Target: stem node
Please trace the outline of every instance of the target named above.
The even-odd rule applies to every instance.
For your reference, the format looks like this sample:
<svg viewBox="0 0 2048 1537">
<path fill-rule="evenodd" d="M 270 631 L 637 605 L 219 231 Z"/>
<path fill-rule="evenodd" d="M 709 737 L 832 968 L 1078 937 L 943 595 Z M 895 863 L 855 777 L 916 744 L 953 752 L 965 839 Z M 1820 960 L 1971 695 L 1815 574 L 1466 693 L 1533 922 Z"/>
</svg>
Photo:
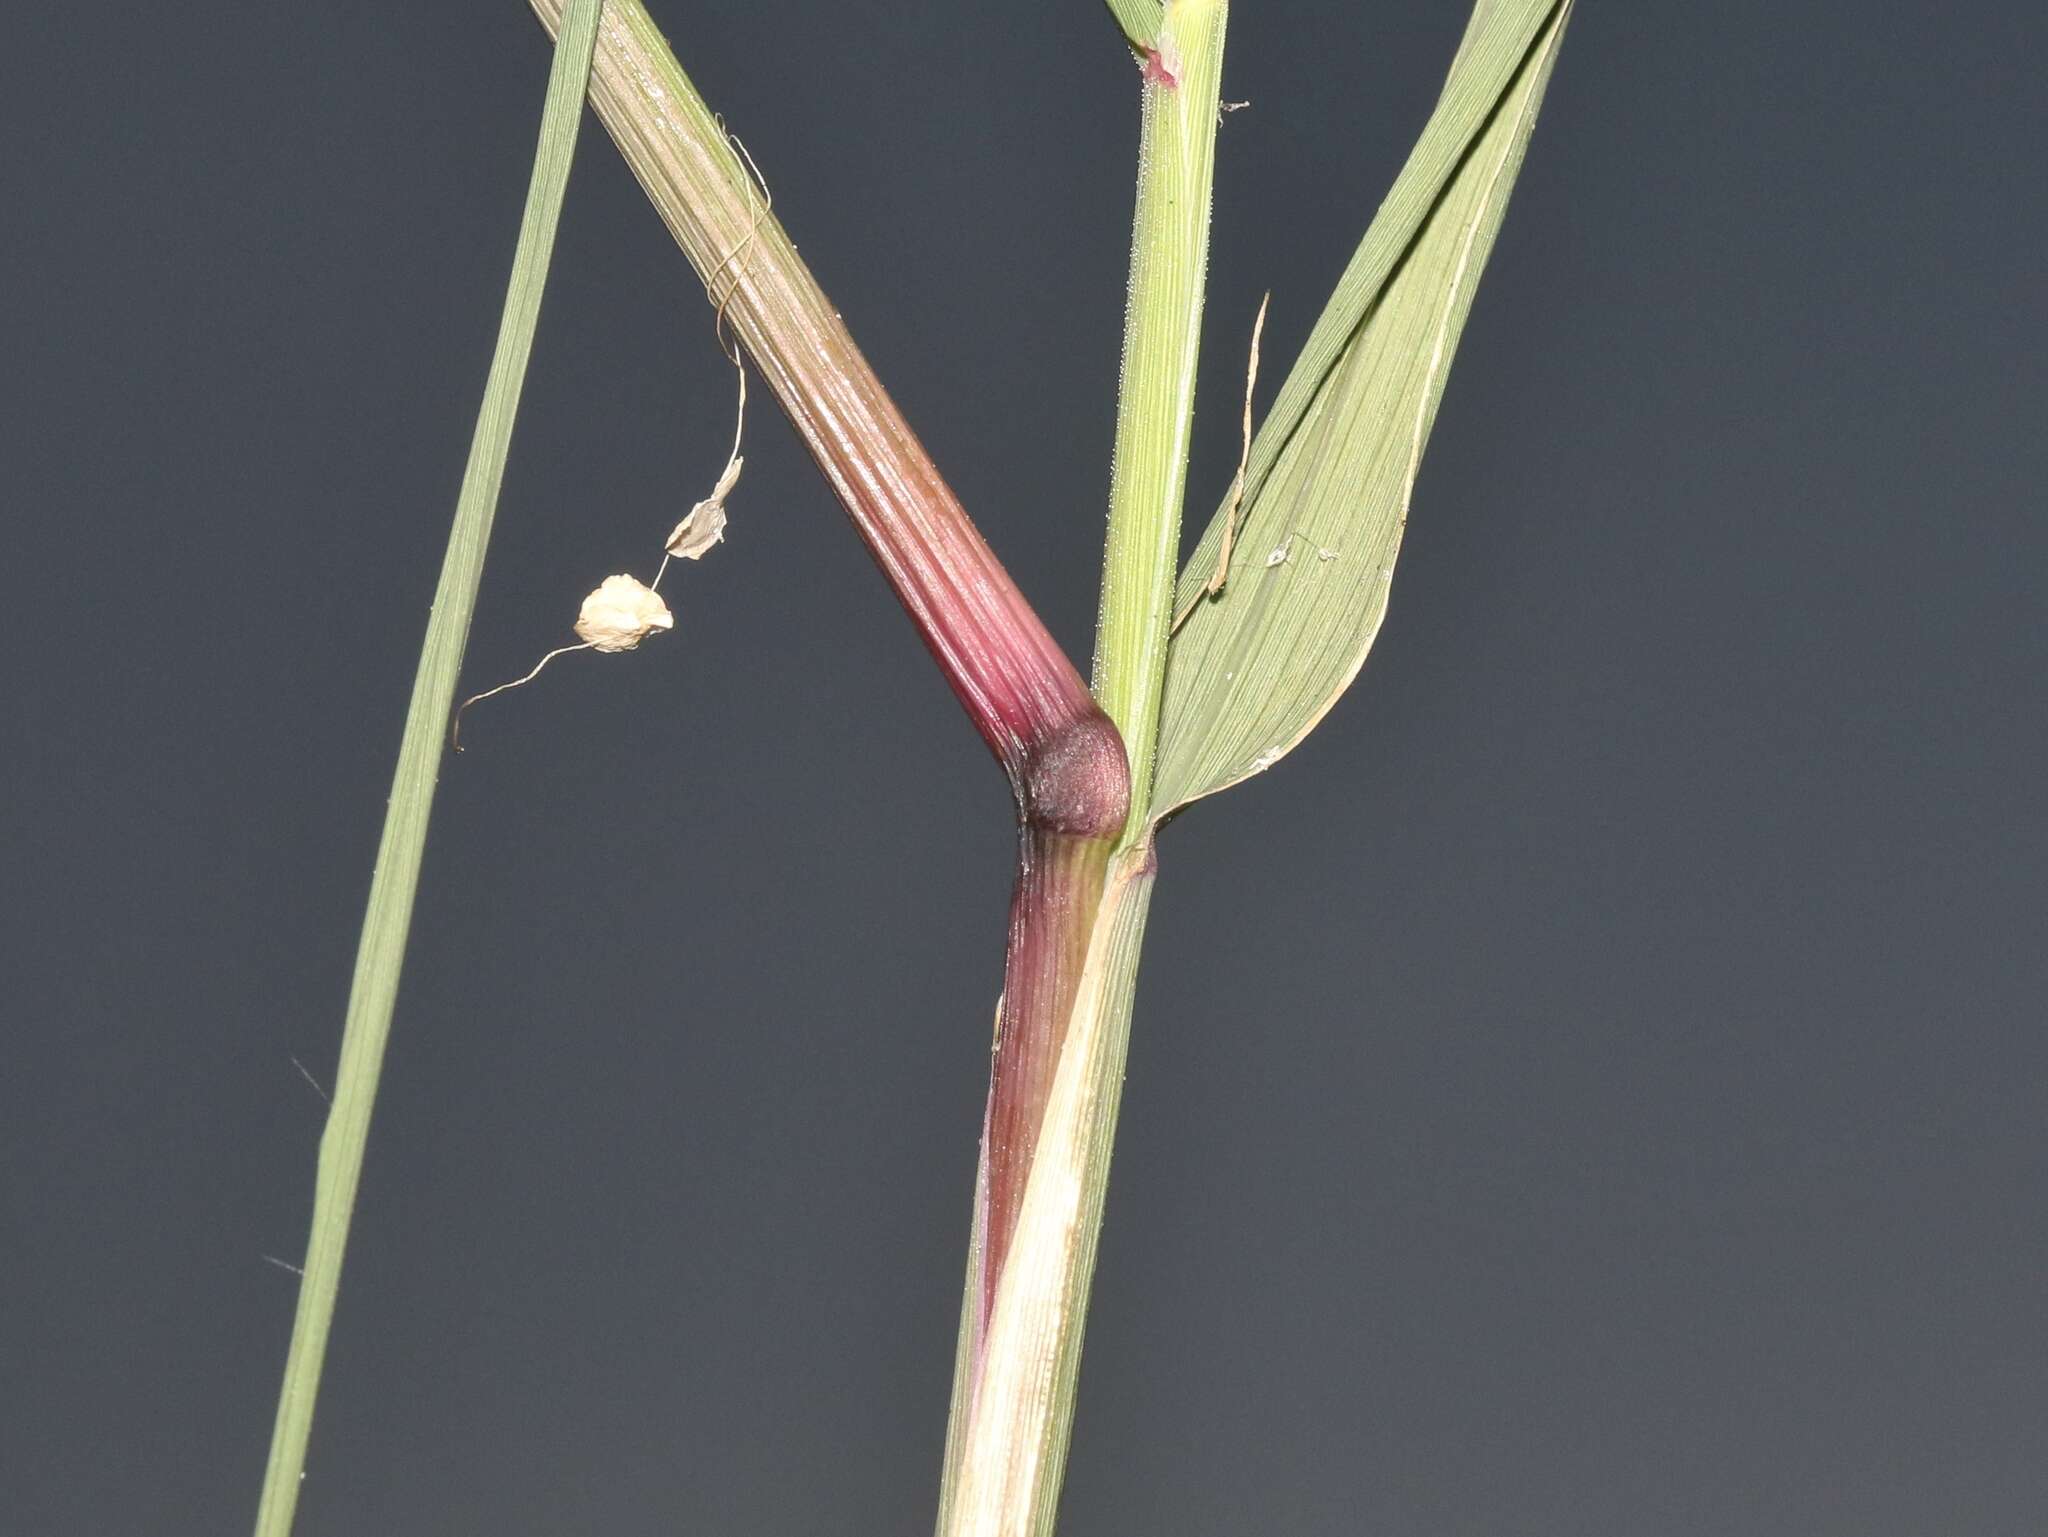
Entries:
<svg viewBox="0 0 2048 1537">
<path fill-rule="evenodd" d="M 1128 816 L 1132 792 L 1131 776 L 1122 737 L 1107 715 L 1096 709 L 1059 728 L 1026 750 L 1018 775 L 1019 818 L 1030 830 L 1085 839 L 1107 838 L 1119 832 Z"/>
</svg>

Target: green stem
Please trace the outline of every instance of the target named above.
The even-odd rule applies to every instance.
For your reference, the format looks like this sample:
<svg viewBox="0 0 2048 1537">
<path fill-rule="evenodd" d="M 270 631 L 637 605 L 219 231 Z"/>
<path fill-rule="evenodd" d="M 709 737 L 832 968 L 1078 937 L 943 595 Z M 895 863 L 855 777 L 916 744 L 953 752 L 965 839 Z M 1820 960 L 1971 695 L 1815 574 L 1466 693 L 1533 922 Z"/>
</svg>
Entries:
<svg viewBox="0 0 2048 1537">
<path fill-rule="evenodd" d="M 1123 362 L 1094 674 L 1094 694 L 1122 733 L 1132 774 L 1133 802 L 1123 842 L 1135 842 L 1145 827 L 1166 661 L 1198 357 L 1227 0 L 1172 0 L 1144 72 L 1140 157 Z"/>
<path fill-rule="evenodd" d="M 1023 1180 L 996 1135 L 985 1140 L 938 1517 L 939 1537 L 1048 1537 L 1053 1530 L 1072 1422 L 1087 1307 L 1121 1091 L 1137 968 L 1155 867 L 1145 816 L 1163 687 L 1199 340 L 1227 0 L 1172 0 L 1143 68 L 1141 148 L 1124 355 L 1095 677 L 1095 695 L 1123 735 L 1132 773 L 1133 804 L 1097 904 L 1076 902 L 1048 914 L 1043 951 L 1082 960 L 1070 1000 L 1049 1038 L 1058 1056 L 1043 1065 Z"/>
<path fill-rule="evenodd" d="M 976 1322 L 983 1229 L 976 1220 L 937 1526 L 939 1537 L 1051 1537 L 1070 1437 L 1085 1321 L 1122 1084 L 1138 961 L 1155 873 L 1150 842 L 1143 841 L 1111 859 L 1087 932 L 1081 967 L 1040 1125 L 1030 1178 L 1017 1211 L 1011 1245 L 985 1325 Z"/>
<path fill-rule="evenodd" d="M 379 1078 L 392 1020 L 441 754 L 563 201 L 587 84 L 601 0 L 575 0 L 554 54 L 533 170 L 499 333 L 413 688 L 359 944 L 332 1103 L 318 1158 L 313 1214 L 294 1324 L 255 1527 L 256 1537 L 287 1537 L 292 1526 Z"/>
</svg>

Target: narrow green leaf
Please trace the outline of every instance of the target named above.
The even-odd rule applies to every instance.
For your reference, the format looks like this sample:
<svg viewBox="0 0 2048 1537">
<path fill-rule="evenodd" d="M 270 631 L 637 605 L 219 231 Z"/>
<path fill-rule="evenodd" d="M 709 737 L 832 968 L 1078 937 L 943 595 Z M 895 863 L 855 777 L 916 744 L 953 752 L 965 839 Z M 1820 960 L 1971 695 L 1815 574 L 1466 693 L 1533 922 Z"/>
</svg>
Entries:
<svg viewBox="0 0 2048 1537">
<path fill-rule="evenodd" d="M 1253 445 L 1234 556 L 1222 594 L 1198 604 L 1170 648 L 1151 815 L 1154 819 L 1271 766 L 1310 731 L 1357 673 L 1379 627 L 1415 477 L 1456 344 L 1526 147 L 1571 6 L 1570 0 L 1481 0 L 1456 57 L 1440 103 L 1299 357 Z M 1192 602 L 1212 576 L 1229 505 L 1212 522 L 1182 574 L 1175 607 Z"/>
<path fill-rule="evenodd" d="M 291 1530 L 384 1052 L 388 1041 L 438 769 L 564 196 L 582 111 L 602 0 L 574 0 L 553 58 L 536 154 L 500 329 L 410 701 L 358 949 L 331 1108 L 319 1151 L 311 1229 L 255 1531 L 258 1537 L 287 1537 Z"/>
</svg>

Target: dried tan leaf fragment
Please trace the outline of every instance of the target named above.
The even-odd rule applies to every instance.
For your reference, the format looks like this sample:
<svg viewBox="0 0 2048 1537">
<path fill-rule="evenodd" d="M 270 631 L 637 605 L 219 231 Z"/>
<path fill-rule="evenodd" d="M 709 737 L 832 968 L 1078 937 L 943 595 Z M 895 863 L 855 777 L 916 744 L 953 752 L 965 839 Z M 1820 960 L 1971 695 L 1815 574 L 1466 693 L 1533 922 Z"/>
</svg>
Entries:
<svg viewBox="0 0 2048 1537">
<path fill-rule="evenodd" d="M 697 560 L 714 545 L 722 542 L 727 520 L 724 499 L 737 483 L 744 459 L 736 454 L 729 461 L 709 497 L 696 503 L 688 515 L 675 526 L 664 547 L 668 556 Z"/>
</svg>

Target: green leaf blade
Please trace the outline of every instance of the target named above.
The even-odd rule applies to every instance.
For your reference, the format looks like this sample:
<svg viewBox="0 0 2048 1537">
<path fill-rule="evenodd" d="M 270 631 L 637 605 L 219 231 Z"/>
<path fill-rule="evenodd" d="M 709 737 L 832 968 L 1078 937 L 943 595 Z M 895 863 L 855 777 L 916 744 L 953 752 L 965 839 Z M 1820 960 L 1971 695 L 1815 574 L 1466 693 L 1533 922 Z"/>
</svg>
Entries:
<svg viewBox="0 0 2048 1537">
<path fill-rule="evenodd" d="M 392 1026 L 438 772 L 447 741 L 449 716 L 474 607 L 580 127 L 602 0 L 574 0 L 552 61 L 537 147 L 499 331 L 413 686 L 358 946 L 332 1100 L 318 1155 L 313 1210 L 295 1315 L 255 1524 L 256 1537 L 288 1537 L 292 1530 L 381 1069 Z"/>
<path fill-rule="evenodd" d="M 1313 728 L 1359 671 L 1382 620 L 1416 473 L 1478 277 L 1494 242 L 1556 55 L 1571 1 L 1498 0 L 1477 8 L 1437 110 L 1307 343 L 1254 444 L 1235 552 L 1222 594 L 1200 602 L 1171 646 L 1151 815 L 1154 819 L 1270 767 Z M 1193 601 L 1211 577 L 1229 509 L 1221 509 L 1182 573 L 1175 608 Z"/>
</svg>

